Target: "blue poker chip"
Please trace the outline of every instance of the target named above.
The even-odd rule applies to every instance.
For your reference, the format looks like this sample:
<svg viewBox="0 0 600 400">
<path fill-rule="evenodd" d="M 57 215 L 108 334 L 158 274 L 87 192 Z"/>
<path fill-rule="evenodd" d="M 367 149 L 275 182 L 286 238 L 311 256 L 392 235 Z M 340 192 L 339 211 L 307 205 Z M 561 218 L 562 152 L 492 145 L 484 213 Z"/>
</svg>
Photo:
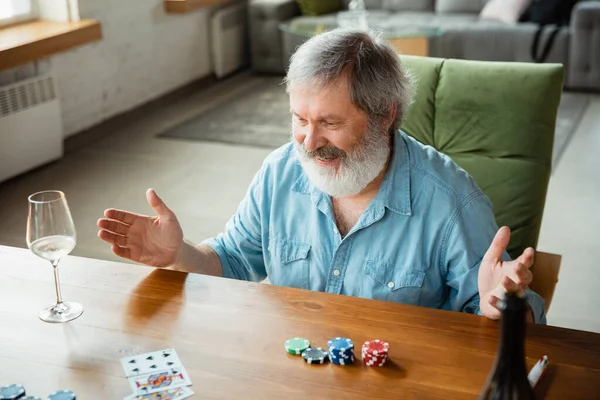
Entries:
<svg viewBox="0 0 600 400">
<path fill-rule="evenodd" d="M 76 400 L 76 396 L 74 392 L 69 390 L 60 390 L 48 396 L 48 400 Z"/>
<path fill-rule="evenodd" d="M 336 350 L 342 352 L 348 350 L 352 350 L 354 349 L 354 345 L 352 340 L 348 338 L 338 337 L 335 338 L 328 341 L 328 348 L 331 350 Z"/>
<path fill-rule="evenodd" d="M 353 351 L 351 350 L 349 350 L 341 351 L 330 348 L 329 351 L 329 355 L 336 358 L 349 358 L 354 355 Z"/>
<path fill-rule="evenodd" d="M 356 357 L 352 356 L 347 359 L 346 358 L 330 359 L 331 362 L 336 365 L 349 365 L 354 363 L 355 362 L 355 358 Z"/>
<path fill-rule="evenodd" d="M 26 393 L 25 388 L 21 385 L 15 384 L 11 384 L 11 385 L 0 387 L 0 400 L 14 400 L 21 399 Z"/>
</svg>

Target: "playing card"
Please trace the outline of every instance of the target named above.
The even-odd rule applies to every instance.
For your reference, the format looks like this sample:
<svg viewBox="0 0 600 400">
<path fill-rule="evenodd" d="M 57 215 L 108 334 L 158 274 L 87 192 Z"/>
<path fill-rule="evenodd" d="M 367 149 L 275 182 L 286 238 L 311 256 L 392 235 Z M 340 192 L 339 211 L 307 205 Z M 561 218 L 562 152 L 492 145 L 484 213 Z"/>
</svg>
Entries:
<svg viewBox="0 0 600 400">
<path fill-rule="evenodd" d="M 181 387 L 179 388 L 169 389 L 167 390 L 138 396 L 134 394 L 126 397 L 122 400 L 182 400 L 187 398 L 193 395 L 194 393 L 192 390 L 186 387 Z"/>
<path fill-rule="evenodd" d="M 175 350 L 173 349 L 167 349 L 163 350 L 151 352 L 129 357 L 121 358 L 121 363 L 126 377 L 132 377 L 164 370 L 181 367 L 181 362 Z"/>
<path fill-rule="evenodd" d="M 188 374 L 183 367 L 179 367 L 128 378 L 131 387 L 134 394 L 138 396 L 158 392 L 185 386 L 189 386 L 192 384 Z"/>
</svg>

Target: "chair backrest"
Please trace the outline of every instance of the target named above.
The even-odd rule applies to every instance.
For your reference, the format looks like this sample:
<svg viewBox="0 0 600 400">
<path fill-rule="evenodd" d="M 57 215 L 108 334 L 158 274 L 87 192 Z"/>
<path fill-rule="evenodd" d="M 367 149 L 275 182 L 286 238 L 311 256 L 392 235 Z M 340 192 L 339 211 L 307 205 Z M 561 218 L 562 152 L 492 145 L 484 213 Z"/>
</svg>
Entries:
<svg viewBox="0 0 600 400">
<path fill-rule="evenodd" d="M 536 248 L 541 224 L 550 174 L 557 112 L 562 91 L 564 68 L 561 64 L 544 64 L 477 61 L 421 57 L 400 55 L 403 64 L 417 78 L 415 100 L 401 128 L 409 135 L 449 156 L 470 174 L 492 202 L 497 223 L 512 228 L 511 241 L 507 250 L 511 257 L 518 257 L 526 247 Z"/>
</svg>

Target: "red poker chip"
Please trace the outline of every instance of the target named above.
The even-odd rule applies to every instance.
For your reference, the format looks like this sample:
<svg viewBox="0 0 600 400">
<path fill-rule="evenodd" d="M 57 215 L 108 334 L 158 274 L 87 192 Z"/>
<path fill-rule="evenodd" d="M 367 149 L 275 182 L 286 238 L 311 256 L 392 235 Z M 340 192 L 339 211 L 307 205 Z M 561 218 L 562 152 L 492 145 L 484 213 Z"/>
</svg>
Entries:
<svg viewBox="0 0 600 400">
<path fill-rule="evenodd" d="M 385 365 L 387 361 L 387 357 L 380 358 L 364 357 L 363 356 L 363 361 L 366 366 L 376 366 L 380 367 Z"/>
<path fill-rule="evenodd" d="M 382 361 L 387 360 L 388 357 L 386 356 L 372 356 L 367 354 L 363 354 L 362 356 L 363 360 L 369 360 L 378 361 Z"/>
<path fill-rule="evenodd" d="M 362 349 L 363 353 L 376 356 L 381 355 L 386 355 L 389 351 L 389 343 L 378 339 L 374 339 L 366 342 L 363 344 Z"/>
<path fill-rule="evenodd" d="M 380 361 L 378 362 L 386 361 L 388 357 L 386 356 L 388 355 L 374 356 L 366 354 L 363 353 L 362 355 L 362 359 L 365 361 Z"/>
</svg>

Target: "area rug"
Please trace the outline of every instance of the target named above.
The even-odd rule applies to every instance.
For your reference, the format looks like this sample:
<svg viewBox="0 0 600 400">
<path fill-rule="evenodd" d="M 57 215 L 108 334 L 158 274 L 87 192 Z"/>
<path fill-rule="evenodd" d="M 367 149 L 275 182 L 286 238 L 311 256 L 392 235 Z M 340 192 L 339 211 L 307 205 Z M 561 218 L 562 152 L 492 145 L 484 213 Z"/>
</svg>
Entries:
<svg viewBox="0 0 600 400">
<path fill-rule="evenodd" d="M 217 142 L 274 149 L 289 141 L 291 119 L 289 112 L 289 102 L 283 86 L 281 77 L 263 77 L 247 87 L 241 94 L 217 104 L 207 111 L 159 135 L 161 137 Z M 586 95 L 564 92 L 561 102 L 558 112 L 553 159 L 553 166 L 556 166 L 570 139 L 585 111 L 589 100 Z"/>
</svg>

